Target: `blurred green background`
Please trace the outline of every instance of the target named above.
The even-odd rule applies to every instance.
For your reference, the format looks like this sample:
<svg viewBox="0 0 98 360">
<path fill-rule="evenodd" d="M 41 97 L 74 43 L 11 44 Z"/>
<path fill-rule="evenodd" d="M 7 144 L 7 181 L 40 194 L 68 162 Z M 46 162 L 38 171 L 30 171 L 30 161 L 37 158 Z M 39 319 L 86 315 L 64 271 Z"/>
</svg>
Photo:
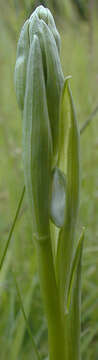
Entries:
<svg viewBox="0 0 98 360">
<path fill-rule="evenodd" d="M 22 159 L 22 121 L 20 112 L 17 105 L 14 87 L 14 69 L 16 57 L 16 51 L 17 43 L 21 27 L 26 19 L 38 5 L 43 4 L 51 9 L 61 36 L 61 60 L 65 76 L 72 75 L 71 84 L 78 118 L 79 126 L 85 121 L 98 104 L 98 0 L 46 0 L 41 1 L 21 0 L 4 0 L 0 2 L 0 259 L 2 256 L 11 224 L 24 182 L 23 166 Z M 37 265 L 35 249 L 33 245 L 31 227 L 28 210 L 25 197 L 20 214 L 7 254 L 4 265 L 0 274 L 0 360 L 19 360 L 29 360 L 33 359 L 32 345 L 29 337 L 21 310 L 13 275 L 12 268 L 15 271 L 28 321 L 43 359 L 47 356 L 47 327 L 40 292 L 39 281 L 37 273 Z M 98 136 L 98 112 L 90 125 L 81 136 L 81 189 L 79 223 L 78 226 L 80 232 L 83 224 L 85 227 L 85 240 L 83 258 L 82 285 L 82 329 L 81 342 L 82 360 L 98 360 L 98 246 Z"/>
</svg>

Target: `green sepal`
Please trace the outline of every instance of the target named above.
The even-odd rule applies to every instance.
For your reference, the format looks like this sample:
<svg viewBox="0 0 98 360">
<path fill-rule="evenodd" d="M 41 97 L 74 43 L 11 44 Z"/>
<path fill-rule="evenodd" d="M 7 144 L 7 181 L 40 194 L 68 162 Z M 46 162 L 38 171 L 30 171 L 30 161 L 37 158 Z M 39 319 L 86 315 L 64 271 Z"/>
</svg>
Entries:
<svg viewBox="0 0 98 360">
<path fill-rule="evenodd" d="M 57 47 L 59 52 L 60 52 L 60 36 L 57 29 L 55 24 L 54 19 L 49 9 L 44 7 L 45 6 L 39 6 L 39 8 L 38 6 L 32 15 L 31 15 L 29 20 L 31 24 L 32 27 L 34 19 L 34 18 L 38 18 L 40 20 L 44 21 L 48 26 L 53 35 L 56 42 Z"/>
<path fill-rule="evenodd" d="M 61 93 L 64 82 L 64 78 L 61 66 L 60 59 L 58 51 L 55 40 L 52 33 L 47 25 L 43 21 L 42 23 L 42 27 L 43 41 L 45 54 L 46 64 L 46 85 L 47 103 L 49 116 L 52 135 L 53 143 L 53 168 L 57 163 L 58 155 L 58 151 L 59 131 L 59 113 L 60 101 Z"/>
<path fill-rule="evenodd" d="M 49 231 L 49 188 L 51 172 L 52 141 L 47 107 L 46 94 L 44 74 L 43 70 L 42 55 L 39 39 L 35 34 L 30 49 L 27 70 L 27 83 L 25 95 L 24 110 L 23 116 L 24 124 L 23 132 L 24 168 L 26 189 L 28 197 L 28 203 L 30 208 L 33 225 L 33 232 L 36 238 L 47 238 Z"/>
<path fill-rule="evenodd" d="M 49 117 L 50 124 L 51 128 L 53 145 L 53 152 L 52 167 L 56 166 L 58 154 L 58 148 L 59 126 L 59 113 L 60 99 L 62 88 L 64 81 L 59 55 L 58 50 L 55 39 L 52 32 L 46 23 L 41 19 L 39 20 L 38 16 L 35 13 L 35 16 L 32 16 L 29 27 L 29 31 L 30 43 L 32 43 L 35 32 L 37 35 L 39 40 L 42 53 L 43 68 L 44 72 L 46 90 L 47 102 Z"/>
<path fill-rule="evenodd" d="M 27 65 L 29 53 L 29 20 L 27 20 L 24 25 L 21 31 L 17 47 L 17 52 L 16 61 L 14 78 L 16 95 L 18 104 L 20 109 L 23 111 L 24 105 L 24 100 L 26 85 L 26 79 Z"/>
</svg>

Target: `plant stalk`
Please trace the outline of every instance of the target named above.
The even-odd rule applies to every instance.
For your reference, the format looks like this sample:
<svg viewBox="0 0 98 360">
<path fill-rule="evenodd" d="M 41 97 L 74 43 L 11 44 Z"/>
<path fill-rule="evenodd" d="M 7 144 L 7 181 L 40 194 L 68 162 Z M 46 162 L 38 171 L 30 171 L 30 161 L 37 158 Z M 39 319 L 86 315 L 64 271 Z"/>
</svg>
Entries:
<svg viewBox="0 0 98 360">
<path fill-rule="evenodd" d="M 66 360 L 65 355 L 65 344 L 64 331 L 62 322 L 61 318 L 60 305 L 58 291 L 56 283 L 52 251 L 51 246 L 51 242 L 50 238 L 43 244 L 41 244 L 37 243 L 38 264 L 39 268 L 40 281 L 43 297 L 44 304 L 48 323 L 48 333 L 49 355 L 49 360 Z"/>
</svg>

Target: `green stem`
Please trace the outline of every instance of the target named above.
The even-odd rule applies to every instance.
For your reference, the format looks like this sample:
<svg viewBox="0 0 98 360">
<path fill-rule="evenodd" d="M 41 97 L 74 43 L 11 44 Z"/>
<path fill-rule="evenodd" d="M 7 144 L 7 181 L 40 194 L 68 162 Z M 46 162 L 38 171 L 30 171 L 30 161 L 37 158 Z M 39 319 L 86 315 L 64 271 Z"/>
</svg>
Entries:
<svg viewBox="0 0 98 360">
<path fill-rule="evenodd" d="M 50 237 L 44 244 L 41 244 L 37 243 L 38 262 L 39 270 L 40 280 L 42 291 L 45 308 L 47 318 L 48 322 L 48 332 L 49 354 L 49 359 L 52 360 L 65 360 L 65 345 L 64 332 L 63 325 L 61 319 L 60 306 L 59 301 L 59 297 L 56 283 L 55 276 L 53 260 Z"/>
</svg>

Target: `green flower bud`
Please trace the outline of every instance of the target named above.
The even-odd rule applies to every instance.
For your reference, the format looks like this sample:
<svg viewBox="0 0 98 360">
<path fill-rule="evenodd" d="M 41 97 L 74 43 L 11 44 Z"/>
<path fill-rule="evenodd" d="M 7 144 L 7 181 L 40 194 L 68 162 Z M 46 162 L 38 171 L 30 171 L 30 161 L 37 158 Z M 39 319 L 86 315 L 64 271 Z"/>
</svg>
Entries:
<svg viewBox="0 0 98 360">
<path fill-rule="evenodd" d="M 54 172 L 54 176 L 51 177 L 52 169 L 56 166 L 58 157 L 59 118 L 60 98 L 64 80 L 59 56 L 60 46 L 60 37 L 57 30 L 52 16 L 49 10 L 41 6 L 39 6 L 24 25 L 20 35 L 17 50 L 17 56 L 15 70 L 15 84 L 17 99 L 20 109 L 22 110 L 24 123 L 23 138 L 24 160 L 25 182 L 28 195 L 29 203 L 33 220 L 33 230 L 38 238 L 47 237 L 49 233 L 49 219 L 50 215 L 56 225 L 62 227 L 64 222 L 64 217 L 62 213 L 65 206 L 65 185 L 63 175 L 59 170 Z M 57 192 L 60 194 L 64 193 L 64 200 L 57 213 L 55 205 L 57 200 L 56 196 Z M 57 180 L 61 180 L 61 186 L 58 186 Z"/>
<path fill-rule="evenodd" d="M 58 150 L 58 142 L 59 120 L 59 111 L 61 91 L 64 83 L 64 77 L 62 71 L 59 55 L 57 44 L 55 40 L 56 37 L 58 33 L 57 33 L 55 24 L 53 19 L 53 24 L 51 19 L 54 17 L 50 16 L 50 12 L 46 9 L 44 9 L 43 17 L 41 18 L 37 16 L 37 11 L 31 16 L 30 20 L 29 31 L 30 42 L 31 44 L 35 33 L 38 35 L 42 52 L 42 54 L 44 69 L 45 82 L 47 97 L 47 101 L 50 123 L 52 133 L 53 147 L 53 163 L 52 161 L 53 166 L 55 166 L 57 162 Z M 48 21 L 50 25 L 50 26 L 47 25 Z M 42 12 L 42 8 L 44 7 L 41 7 L 41 14 Z M 45 18 L 45 21 L 42 20 Z M 58 44 L 60 39 L 59 37 Z"/>
<path fill-rule="evenodd" d="M 24 106 L 24 99 L 26 84 L 26 78 L 27 66 L 29 51 L 29 35 L 28 31 L 29 25 L 29 20 L 27 20 L 24 25 L 22 29 L 18 43 L 17 50 L 16 62 L 15 69 L 15 87 L 17 99 L 18 104 L 21 110 L 23 110 Z"/>
<path fill-rule="evenodd" d="M 47 97 L 47 101 L 50 123 L 52 133 L 53 149 L 53 157 L 52 166 L 55 166 L 57 162 L 58 148 L 58 141 L 59 119 L 59 108 L 61 91 L 64 81 L 59 55 L 60 43 L 60 37 L 56 28 L 53 17 L 48 9 L 46 9 L 42 6 L 39 6 L 31 16 L 29 20 L 26 21 L 21 32 L 18 44 L 17 51 L 17 56 L 15 70 L 15 86 L 17 99 L 20 109 L 23 110 L 24 106 L 24 100 L 26 85 L 26 79 L 28 58 L 31 45 L 35 34 L 38 36 L 41 48 L 42 54 L 44 75 L 45 77 L 45 82 Z"/>
<path fill-rule="evenodd" d="M 35 34 L 30 49 L 28 64 L 27 69 L 27 83 L 25 96 L 24 109 L 24 126 L 23 137 L 24 159 L 24 163 L 25 179 L 26 187 L 28 195 L 29 204 L 31 211 L 33 226 L 33 231 L 36 237 L 40 238 L 43 237 L 47 237 L 49 233 L 49 192 L 50 184 L 51 164 L 52 144 L 51 133 L 48 114 L 47 105 L 45 85 L 41 50 L 39 40 Z"/>
<path fill-rule="evenodd" d="M 32 22 L 33 18 L 37 16 L 39 20 L 45 21 L 43 22 L 46 23 L 50 29 L 50 30 L 52 33 L 56 42 L 57 47 L 59 52 L 60 52 L 60 36 L 58 32 L 55 24 L 54 19 L 49 9 L 47 8 L 42 7 L 44 6 L 41 6 L 37 7 L 33 14 L 31 16 L 29 22 L 30 20 L 30 24 Z"/>
<path fill-rule="evenodd" d="M 52 133 L 53 147 L 53 166 L 55 166 L 57 162 L 58 154 L 58 148 L 59 128 L 59 113 L 60 101 L 61 93 L 64 81 L 64 77 L 62 71 L 60 60 L 56 43 L 51 31 L 50 30 L 47 25 L 43 22 L 42 24 L 44 45 L 46 60 L 46 85 L 47 101 L 49 116 L 51 129 Z"/>
<path fill-rule="evenodd" d="M 55 23 L 50 11 L 42 6 L 39 6 L 31 16 L 30 19 L 26 21 L 22 29 L 18 43 L 17 49 L 17 53 L 15 71 L 15 87 L 17 99 L 18 104 L 21 110 L 23 110 L 24 104 L 24 100 L 26 81 L 26 76 L 28 57 L 31 43 L 32 43 L 33 38 L 34 34 L 39 34 L 39 38 L 40 38 L 41 26 L 41 22 L 43 21 L 47 24 L 51 31 L 56 42 L 56 44 L 59 51 L 60 49 L 60 37 L 55 25 Z"/>
</svg>

